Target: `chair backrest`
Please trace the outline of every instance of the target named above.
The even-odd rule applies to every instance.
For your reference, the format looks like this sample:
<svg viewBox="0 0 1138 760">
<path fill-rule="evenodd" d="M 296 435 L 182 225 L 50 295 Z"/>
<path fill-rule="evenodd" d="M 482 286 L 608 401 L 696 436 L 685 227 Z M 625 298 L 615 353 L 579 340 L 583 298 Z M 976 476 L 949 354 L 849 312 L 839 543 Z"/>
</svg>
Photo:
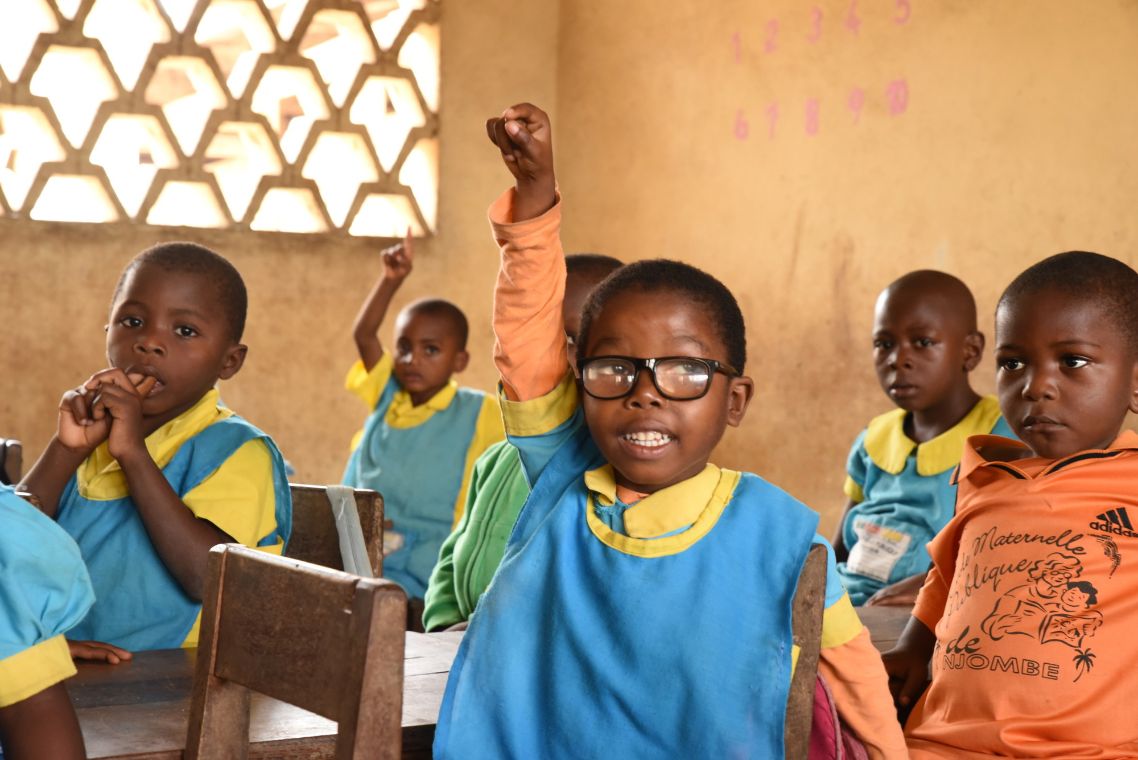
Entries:
<svg viewBox="0 0 1138 760">
<path fill-rule="evenodd" d="M 341 570 L 343 566 L 338 533 L 325 486 L 290 484 L 293 510 L 292 534 L 284 553 L 287 557 Z M 369 562 L 376 578 L 382 577 L 383 547 L 383 501 L 381 495 L 372 490 L 355 489 L 355 497 Z"/>
<path fill-rule="evenodd" d="M 7 485 L 14 485 L 20 482 L 22 475 L 22 445 L 20 441 L 13 439 L 0 439 L 0 483 Z"/>
<path fill-rule="evenodd" d="M 820 545 L 814 545 L 809 551 L 800 574 L 792 610 L 793 641 L 799 651 L 791 683 L 784 730 L 785 742 L 785 757 L 790 758 L 806 758 L 808 754 L 813 715 L 813 708 L 818 661 L 820 656 L 822 621 L 825 605 L 826 579 L 826 549 Z"/>
<path fill-rule="evenodd" d="M 393 759 L 401 756 L 401 722 L 406 596 L 398 584 L 380 579 L 368 579 L 234 545 L 220 545 L 211 549 L 185 755 L 187 759 L 245 758 L 249 747 L 249 689 L 297 706 L 338 722 L 335 759 Z"/>
</svg>

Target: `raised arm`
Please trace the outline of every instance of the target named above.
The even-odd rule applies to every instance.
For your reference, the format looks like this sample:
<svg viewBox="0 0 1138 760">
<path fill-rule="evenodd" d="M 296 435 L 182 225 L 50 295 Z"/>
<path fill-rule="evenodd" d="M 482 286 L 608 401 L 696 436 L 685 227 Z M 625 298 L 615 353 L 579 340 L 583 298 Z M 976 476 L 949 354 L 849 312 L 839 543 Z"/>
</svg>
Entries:
<svg viewBox="0 0 1138 760">
<path fill-rule="evenodd" d="M 378 333 L 393 297 L 411 271 L 414 253 L 411 232 L 409 228 L 403 241 L 382 251 L 383 275 L 376 283 L 361 307 L 354 324 L 353 335 L 364 368 L 370 371 L 383 356 L 384 350 Z"/>
<path fill-rule="evenodd" d="M 490 219 L 502 256 L 494 303 L 495 358 L 508 399 L 522 401 L 541 397 L 553 390 L 565 375 L 568 365 L 561 308 L 564 299 L 565 269 L 563 253 L 559 237 L 560 209 L 556 192 L 549 118 L 542 110 L 530 104 L 520 104 L 487 121 L 487 134 L 501 153 L 503 161 L 515 179 L 515 186 L 491 206 Z"/>
</svg>

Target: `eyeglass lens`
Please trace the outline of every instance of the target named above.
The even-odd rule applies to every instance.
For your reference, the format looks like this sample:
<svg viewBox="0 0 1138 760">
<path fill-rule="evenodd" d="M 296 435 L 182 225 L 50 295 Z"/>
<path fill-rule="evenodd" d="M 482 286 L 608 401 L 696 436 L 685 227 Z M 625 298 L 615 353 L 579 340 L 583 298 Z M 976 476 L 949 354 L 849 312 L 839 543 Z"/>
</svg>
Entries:
<svg viewBox="0 0 1138 760">
<path fill-rule="evenodd" d="M 702 361 L 684 358 L 674 358 L 656 362 L 653 372 L 656 386 L 663 395 L 676 399 L 686 399 L 698 397 L 705 392 L 712 375 L 710 367 Z M 606 398 L 615 398 L 628 394 L 637 382 L 637 367 L 630 361 L 617 359 L 588 363 L 583 378 L 587 390 L 594 395 Z"/>
</svg>

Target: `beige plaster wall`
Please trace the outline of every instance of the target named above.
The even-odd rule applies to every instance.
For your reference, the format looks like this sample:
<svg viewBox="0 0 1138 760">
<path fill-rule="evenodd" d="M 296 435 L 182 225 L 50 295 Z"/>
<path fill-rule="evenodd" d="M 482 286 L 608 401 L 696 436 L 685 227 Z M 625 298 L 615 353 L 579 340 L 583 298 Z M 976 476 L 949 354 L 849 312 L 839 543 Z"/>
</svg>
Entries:
<svg viewBox="0 0 1138 760">
<path fill-rule="evenodd" d="M 216 248 L 238 265 L 249 287 L 248 361 L 237 377 L 221 385 L 222 397 L 240 413 L 272 434 L 297 470 L 295 481 L 338 482 L 352 433 L 361 425 L 367 410 L 341 389 L 344 371 L 356 355 L 349 328 L 360 303 L 380 270 L 376 243 L 342 235 L 304 236 L 211 232 L 147 227 L 35 224 L 0 217 L 0 325 L 0 377 L 0 436 L 23 439 L 28 467 L 53 433 L 59 395 L 105 365 L 103 332 L 110 295 L 122 266 L 138 251 L 160 240 L 191 239 Z M 548 103 L 556 98 L 557 5 L 554 0 L 520 3 L 507 0 L 443 3 L 439 234 L 419 247 L 415 271 L 394 307 L 429 293 L 454 299 L 472 319 L 471 368 L 460 378 L 469 385 L 491 389 L 496 377 L 490 361 L 489 309 L 497 254 L 483 214 L 501 184 L 503 170 L 481 127 L 485 118 L 518 96 Z M 390 340 L 390 321 L 382 336 Z"/>
<path fill-rule="evenodd" d="M 728 281 L 742 302 L 749 324 L 749 363 L 759 394 L 742 429 L 729 432 L 716 461 L 757 471 L 823 511 L 826 532 L 835 524 L 847 445 L 869 417 L 890 408 L 872 373 L 869 353 L 872 300 L 886 282 L 915 267 L 938 267 L 962 276 L 976 291 L 986 330 L 999 289 L 1020 269 L 1046 254 L 1081 246 L 1136 262 L 1138 101 L 1129 95 L 1138 74 L 1138 5 L 1131 0 L 1039 0 L 914 2 L 906 24 L 901 3 L 860 2 L 858 34 L 846 27 L 848 0 L 818 0 L 822 34 L 813 43 L 812 5 L 785 0 L 702 3 L 583 0 L 459 0 L 443 3 L 440 233 L 421 246 L 417 270 L 398 302 L 432 292 L 453 298 L 471 315 L 473 363 L 463 382 L 491 387 L 489 304 L 496 262 L 483 211 L 509 178 L 481 131 L 483 118 L 517 100 L 531 100 L 553 111 L 568 249 L 602 250 L 627 259 L 652 256 L 684 257 Z M 251 286 L 248 365 L 221 389 L 231 405 L 276 436 L 304 482 L 337 480 L 348 440 L 365 411 L 340 389 L 343 370 L 354 355 L 348 327 L 378 268 L 374 244 L 345 237 L 304 237 L 30 224 L 0 218 L 0 373 L 0 435 L 22 437 L 32 457 L 50 437 L 58 395 L 102 365 L 102 331 L 109 294 L 120 269 L 133 253 L 159 239 L 191 238 L 217 247 L 237 263 Z M 907 110 L 890 116 L 884 88 L 902 78 L 910 90 Z M 978 389 L 993 389 L 991 358 L 975 373 Z M 818 100 L 818 129 L 806 134 L 807 100 Z M 854 87 L 866 92 L 857 124 L 848 100 Z M 774 52 L 763 52 L 772 19 L 779 23 Z M 767 108 L 780 109 L 774 138 L 768 136 Z"/>
<path fill-rule="evenodd" d="M 1138 100 L 1130 96 L 1138 70 L 1138 3 L 1117 1 L 913 2 L 906 23 L 904 2 L 858 2 L 860 27 L 856 36 L 846 25 L 849 1 L 819 0 L 821 35 L 816 35 L 812 5 L 793 1 L 681 3 L 562 0 L 556 146 L 566 214 L 565 245 L 632 258 L 663 256 L 689 260 L 723 278 L 739 297 L 748 320 L 749 364 L 759 392 L 742 429 L 730 432 L 716 455 L 718 463 L 757 471 L 822 511 L 827 532 L 836 523 L 848 445 L 869 418 L 891 407 L 876 382 L 869 357 L 873 301 L 880 288 L 907 270 L 930 267 L 956 273 L 973 287 L 990 340 L 994 303 L 1003 286 L 1026 265 L 1054 252 L 1081 247 L 1137 262 Z M 908 108 L 891 116 L 884 89 L 899 78 L 908 83 Z M 995 386 L 990 353 L 975 375 L 975 386 L 987 393 Z M 807 134 L 807 99 L 819 101 L 817 131 Z M 848 101 L 854 87 L 866 92 L 858 123 Z M 767 108 L 776 103 L 780 115 L 771 138 Z M 774 21 L 778 24 L 773 52 L 765 52 Z"/>
</svg>

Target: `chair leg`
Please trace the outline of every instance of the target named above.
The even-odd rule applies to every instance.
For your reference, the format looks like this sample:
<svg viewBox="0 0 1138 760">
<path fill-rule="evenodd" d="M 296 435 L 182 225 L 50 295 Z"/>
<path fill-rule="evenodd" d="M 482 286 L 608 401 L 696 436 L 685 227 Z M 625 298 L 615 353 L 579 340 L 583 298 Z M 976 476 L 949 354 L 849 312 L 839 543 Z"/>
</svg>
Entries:
<svg viewBox="0 0 1138 760">
<path fill-rule="evenodd" d="M 185 756 L 186 760 L 246 760 L 249 749 L 250 693 L 246 687 L 211 675 L 208 684 L 201 690 L 196 689 L 192 701 Z M 203 703 L 199 709 L 197 703 L 199 698 Z M 200 715 L 200 721 L 194 720 Z"/>
</svg>

